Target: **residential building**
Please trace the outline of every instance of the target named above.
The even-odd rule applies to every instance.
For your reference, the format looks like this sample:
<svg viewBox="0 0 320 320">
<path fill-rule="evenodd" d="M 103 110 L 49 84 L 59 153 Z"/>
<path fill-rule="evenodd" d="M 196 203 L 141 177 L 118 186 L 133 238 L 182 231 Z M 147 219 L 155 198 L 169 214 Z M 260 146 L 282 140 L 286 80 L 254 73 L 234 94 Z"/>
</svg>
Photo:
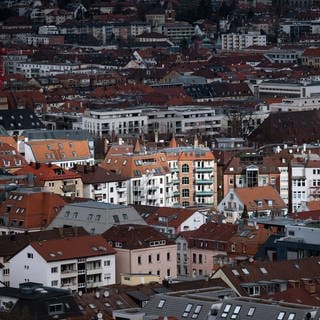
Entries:
<svg viewBox="0 0 320 320">
<path fill-rule="evenodd" d="M 0 156 L 1 154 L 0 168 L 4 169 L 8 171 L 13 171 L 18 169 L 28 164 L 24 157 L 20 154 L 18 152 L 16 148 L 16 143 L 15 141 L 15 145 L 12 145 L 1 141 L 3 137 L 0 137 Z"/>
<path fill-rule="evenodd" d="M 233 157 L 226 167 L 223 173 L 223 182 L 224 196 L 228 193 L 230 189 L 235 188 L 264 186 L 271 185 L 279 192 L 280 190 L 280 172 L 278 166 L 278 160 L 274 158 L 253 152 L 247 152 Z"/>
<path fill-rule="evenodd" d="M 89 234 L 82 228 L 74 227 L 76 228 L 58 228 L 50 230 L 46 230 L 36 231 L 19 233 L 13 233 L 6 235 L 0 235 L 0 262 L 2 266 L 0 274 L 0 286 L 1 288 L 1 283 L 9 288 L 10 284 L 10 271 L 9 262 L 10 258 L 27 246 L 30 242 L 35 241 L 41 241 L 45 240 L 62 238 L 75 237 Z"/>
<path fill-rule="evenodd" d="M 292 50 L 275 47 L 268 51 L 265 55 L 265 57 L 269 59 L 271 62 L 276 63 L 285 63 L 283 64 L 290 63 L 298 63 L 300 60 L 303 53 L 303 50 L 295 49 Z"/>
<path fill-rule="evenodd" d="M 51 163 L 52 165 L 56 165 L 62 168 L 72 168 L 73 166 L 78 164 L 81 165 L 87 164 L 92 165 L 94 164 L 94 156 L 89 148 L 89 144 L 87 140 L 65 140 L 56 139 L 52 140 L 35 140 L 24 143 L 24 156 L 27 162 L 31 162 L 43 164 L 44 163 Z"/>
<path fill-rule="evenodd" d="M 45 241 L 34 241 L 29 244 L 10 259 L 10 284 L 14 287 L 18 287 L 20 283 L 38 281 L 47 286 L 58 288 L 64 288 L 73 291 L 84 291 L 88 289 L 109 285 L 115 283 L 115 272 L 116 268 L 115 261 L 115 250 L 99 235 L 91 235 L 77 237 L 47 240 Z"/>
<path fill-rule="evenodd" d="M 73 202 L 64 206 L 49 226 L 48 229 L 59 228 L 65 226 L 73 226 L 82 227 L 91 234 L 101 234 L 110 228 L 114 225 L 131 223 L 134 224 L 146 225 L 145 221 L 133 207 L 94 201 L 90 200 L 90 201 Z"/>
<path fill-rule="evenodd" d="M 300 286 L 304 287 L 306 290 L 310 290 L 317 282 L 319 274 L 319 257 L 311 257 L 309 258 L 299 259 L 276 262 L 259 262 L 248 264 L 244 266 L 230 266 L 226 265 L 218 269 L 212 276 L 215 279 L 222 279 L 228 283 L 230 288 L 231 288 L 240 296 L 258 297 L 267 296 L 271 299 L 273 295 L 289 292 L 289 288 L 296 288 Z"/>
<path fill-rule="evenodd" d="M 43 286 L 42 284 L 33 282 L 19 284 L 19 288 L 5 287 L 0 287 L 1 304 L 0 305 L 0 317 L 4 319 L 41 319 L 55 318 L 74 319 L 82 319 L 82 313 L 72 294 L 71 294 L 69 290 L 64 290 L 53 288 L 50 286 Z"/>
<path fill-rule="evenodd" d="M 178 275 L 187 276 L 194 276 L 211 275 L 217 265 L 221 264 L 230 263 L 229 258 L 227 254 L 229 242 L 233 235 L 235 235 L 237 231 L 237 227 L 236 225 L 208 222 L 195 231 L 190 231 L 182 232 L 178 237 L 176 241 L 177 245 L 177 261 L 178 265 L 177 269 Z"/>
<path fill-rule="evenodd" d="M 87 165 L 82 166 L 76 165 L 71 170 L 81 175 L 81 177 L 83 184 L 83 196 L 86 198 L 101 202 L 112 203 L 123 205 L 128 205 L 127 191 L 129 187 L 129 182 L 128 178 L 107 170 L 99 166 L 95 165 L 91 166 Z"/>
<path fill-rule="evenodd" d="M 303 52 L 302 56 L 302 60 L 301 58 L 302 65 L 316 67 L 314 68 L 319 68 L 320 66 L 320 61 L 319 57 L 320 53 L 320 48 L 308 48 Z M 320 22 L 319 24 L 319 29 L 320 27 Z"/>
<path fill-rule="evenodd" d="M 125 225 L 115 225 L 101 235 L 116 249 L 117 278 L 117 282 L 119 282 L 121 278 L 121 274 L 149 274 L 159 276 L 160 280 L 167 278 L 175 278 L 177 274 L 177 248 L 175 243 L 157 230 L 150 226 L 129 224 Z"/>
<path fill-rule="evenodd" d="M 213 153 L 207 148 L 198 145 L 198 140 L 196 136 L 194 147 L 178 147 L 175 138 L 171 140 L 169 148 L 160 150 L 166 155 L 168 161 L 171 174 L 171 180 L 173 187 L 173 205 L 178 206 L 186 207 L 195 205 L 210 206 L 216 205 L 217 200 L 217 184 L 216 180 L 217 166 Z"/>
<path fill-rule="evenodd" d="M 266 46 L 266 35 L 261 35 L 260 32 L 250 32 L 246 34 L 237 34 L 233 33 L 223 34 L 221 36 L 221 42 L 222 50 L 241 50 L 248 47 L 253 46 Z"/>
<path fill-rule="evenodd" d="M 148 225 L 152 226 L 161 232 L 172 235 L 178 235 L 182 231 L 189 231 L 195 230 L 202 226 L 210 217 L 210 210 L 205 208 L 175 208 L 161 207 L 148 214 L 144 214 L 143 216 Z"/>
<path fill-rule="evenodd" d="M 45 192 L 26 190 L 22 190 L 10 191 L 7 199 L 0 204 L 0 232 L 5 234 L 14 233 L 18 233 L 41 230 L 45 228 L 50 224 L 57 214 L 66 203 L 59 195 L 49 192 Z"/>
<path fill-rule="evenodd" d="M 116 173 L 125 176 L 129 178 L 128 201 L 132 204 L 140 204 L 158 206 L 173 206 L 172 195 L 171 175 L 169 165 L 165 153 L 161 152 L 144 152 L 137 139 L 135 146 L 129 145 L 112 145 L 108 147 L 104 160 L 100 165 L 104 168 L 111 171 L 112 169 Z"/>
<path fill-rule="evenodd" d="M 123 135 L 134 135 L 139 134 L 146 131 L 147 120 L 147 116 L 142 114 L 142 109 L 131 109 L 121 110 L 116 110 L 90 110 L 85 112 L 82 118 L 82 128 L 88 131 L 94 135 L 99 137 L 106 136 L 110 136 L 113 134 L 122 136 Z"/>
<path fill-rule="evenodd" d="M 320 106 L 320 99 L 316 97 L 311 97 L 313 98 L 298 98 L 284 99 L 283 98 L 281 102 L 276 102 L 269 104 L 268 108 L 269 108 L 270 112 L 287 112 L 296 111 L 315 110 L 319 110 Z"/>
<path fill-rule="evenodd" d="M 43 191 L 48 192 L 52 192 L 63 196 L 76 197 L 83 197 L 83 184 L 80 175 L 70 170 L 65 169 L 51 163 L 47 164 L 34 163 L 30 163 L 30 164 L 14 172 L 16 176 L 22 175 L 26 176 L 24 183 L 24 185 L 28 186 L 32 186 L 41 187 Z"/>
<path fill-rule="evenodd" d="M 193 25 L 188 22 L 182 21 L 176 21 L 174 22 L 169 22 L 162 25 L 162 33 L 168 37 L 172 42 L 177 43 L 181 42 L 183 39 L 190 40 L 195 34 L 195 29 Z"/>
<path fill-rule="evenodd" d="M 260 187 L 251 187 L 230 189 L 229 191 L 217 207 L 218 211 L 224 213 L 227 223 L 234 223 L 241 218 L 242 212 L 246 209 L 249 216 L 281 216 L 287 214 L 287 209 L 285 204 L 276 190 L 271 186 L 262 186 Z"/>
</svg>

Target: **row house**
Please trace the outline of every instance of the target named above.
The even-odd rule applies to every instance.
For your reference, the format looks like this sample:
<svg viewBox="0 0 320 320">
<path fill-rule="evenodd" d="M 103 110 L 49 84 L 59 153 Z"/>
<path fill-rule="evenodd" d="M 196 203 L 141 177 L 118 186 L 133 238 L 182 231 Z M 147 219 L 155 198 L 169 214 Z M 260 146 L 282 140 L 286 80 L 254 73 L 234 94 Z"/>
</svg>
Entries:
<svg viewBox="0 0 320 320">
<path fill-rule="evenodd" d="M 237 231 L 237 227 L 236 225 L 208 222 L 195 231 L 187 231 L 180 233 L 176 240 L 177 246 L 177 271 L 179 275 L 188 276 L 207 275 L 211 275 L 215 266 L 223 261 L 223 263 L 228 263 L 227 249 L 229 240 Z"/>
<path fill-rule="evenodd" d="M 271 185 L 279 192 L 280 190 L 280 171 L 278 167 L 278 161 L 271 157 L 262 155 L 254 152 L 244 153 L 233 157 L 226 167 L 223 174 L 223 184 L 224 196 L 228 193 L 230 189 L 234 188 L 251 187 L 255 187 Z"/>
<path fill-rule="evenodd" d="M 46 286 L 68 289 L 76 292 L 99 287 L 110 285 L 115 283 L 115 272 L 116 268 L 115 255 L 115 250 L 109 246 L 102 236 L 98 235 L 91 235 L 76 237 L 32 242 L 25 247 L 10 259 L 9 267 L 10 271 L 10 285 L 18 288 L 20 283 L 29 282 L 39 282 Z"/>
<path fill-rule="evenodd" d="M 155 275 L 159 277 L 160 281 L 170 277 L 175 278 L 177 274 L 176 270 L 177 268 L 177 248 L 175 243 L 157 230 L 150 226 L 145 226 L 130 224 L 126 225 L 120 225 L 114 226 L 101 235 L 116 250 L 116 257 L 117 273 L 116 278 L 118 283 L 121 278 L 121 274 L 125 274 L 129 276 L 131 274 L 143 274 Z"/>
<path fill-rule="evenodd" d="M 240 219 L 243 214 L 247 214 L 248 217 L 253 216 L 259 217 L 260 216 L 282 216 L 287 214 L 287 207 L 277 191 L 270 185 L 268 186 L 240 188 L 230 189 L 229 191 L 217 206 L 218 211 L 224 214 L 226 218 L 226 223 L 234 223 Z"/>
<path fill-rule="evenodd" d="M 78 164 L 81 165 L 87 164 L 92 165 L 94 164 L 94 156 L 87 140 L 73 140 L 55 139 L 50 140 L 37 140 L 29 141 L 24 143 L 24 157 L 28 163 L 32 162 L 34 163 L 45 164 L 45 163 L 49 164 L 56 165 L 62 168 L 72 168 L 73 166 Z"/>
<path fill-rule="evenodd" d="M 7 198 L 0 205 L 0 233 L 4 234 L 13 233 L 22 233 L 26 231 L 37 231 L 46 228 L 56 216 L 66 202 L 58 195 L 50 192 L 28 191 L 22 189 L 9 192 Z"/>
<path fill-rule="evenodd" d="M 99 202 L 114 203 L 122 205 L 128 205 L 128 196 L 127 191 L 129 186 L 129 182 L 128 178 L 107 170 L 99 166 L 95 165 L 91 166 L 87 165 L 76 165 L 71 169 L 79 174 L 80 174 L 83 184 L 83 195 L 85 198 L 92 199 Z"/>
<path fill-rule="evenodd" d="M 217 200 L 217 179 L 216 181 L 217 165 L 213 153 L 207 148 L 197 146 L 198 143 L 196 138 L 195 147 L 178 147 L 174 137 L 170 143 L 169 148 L 161 150 L 167 157 L 171 174 L 171 182 L 173 186 L 173 204 L 176 206 L 188 207 L 189 206 L 199 205 L 212 206 L 216 204 Z"/>
<path fill-rule="evenodd" d="M 83 183 L 79 174 L 63 168 L 59 166 L 51 164 L 30 163 L 29 165 L 22 168 L 13 173 L 18 176 L 23 175 L 27 176 L 25 183 L 25 185 L 41 187 L 43 191 L 50 192 L 64 196 L 75 197 L 83 197 Z"/>
<path fill-rule="evenodd" d="M 129 178 L 128 199 L 129 203 L 136 204 L 140 204 L 156 206 L 172 206 L 173 202 L 173 198 L 170 168 L 166 156 L 163 152 L 153 153 L 149 153 L 143 152 L 138 140 L 134 146 L 116 145 L 112 146 L 108 149 L 104 160 L 101 164 L 102 167 L 106 169 Z"/>
</svg>

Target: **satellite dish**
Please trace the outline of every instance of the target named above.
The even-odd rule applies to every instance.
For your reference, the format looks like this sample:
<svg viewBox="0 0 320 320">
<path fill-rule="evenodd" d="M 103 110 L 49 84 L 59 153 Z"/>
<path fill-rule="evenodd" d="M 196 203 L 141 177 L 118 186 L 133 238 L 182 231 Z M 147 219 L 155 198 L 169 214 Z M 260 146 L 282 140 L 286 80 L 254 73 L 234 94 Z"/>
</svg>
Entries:
<svg viewBox="0 0 320 320">
<path fill-rule="evenodd" d="M 82 295 L 82 291 L 79 291 L 78 294 L 81 298 Z"/>
<path fill-rule="evenodd" d="M 97 315 L 97 319 L 103 319 L 103 315 L 100 311 Z"/>
<path fill-rule="evenodd" d="M 95 293 L 96 298 L 99 299 L 100 297 L 100 293 L 101 292 L 97 291 Z"/>
<path fill-rule="evenodd" d="M 104 296 L 105 298 L 109 297 L 109 291 L 104 291 Z"/>
</svg>

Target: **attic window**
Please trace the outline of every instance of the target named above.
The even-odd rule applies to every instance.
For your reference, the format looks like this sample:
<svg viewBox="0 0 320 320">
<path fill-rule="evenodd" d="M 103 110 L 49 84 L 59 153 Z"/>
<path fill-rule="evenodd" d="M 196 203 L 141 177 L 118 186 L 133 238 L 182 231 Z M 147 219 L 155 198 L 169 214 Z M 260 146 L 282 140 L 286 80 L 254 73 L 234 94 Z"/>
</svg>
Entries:
<svg viewBox="0 0 320 320">
<path fill-rule="evenodd" d="M 77 153 L 74 151 L 72 151 L 72 155 L 75 157 L 77 157 Z"/>
<path fill-rule="evenodd" d="M 245 268 L 242 269 L 242 270 L 244 274 L 248 275 L 249 273 L 249 271 Z"/>
<path fill-rule="evenodd" d="M 192 316 L 192 319 L 196 319 L 198 316 L 202 308 L 202 305 L 197 305 Z"/>
<path fill-rule="evenodd" d="M 52 150 L 52 146 L 49 144 L 47 145 L 48 149 L 48 150 Z"/>
<path fill-rule="evenodd" d="M 254 307 L 250 307 L 249 311 L 248 312 L 247 316 L 252 317 L 254 313 L 256 308 Z"/>
<path fill-rule="evenodd" d="M 278 315 L 277 320 L 283 320 L 285 315 L 285 314 L 286 313 L 281 311 Z"/>
<path fill-rule="evenodd" d="M 290 313 L 288 317 L 288 320 L 292 320 L 295 319 L 295 315 L 297 314 L 293 313 Z"/>
<path fill-rule="evenodd" d="M 263 267 L 260 267 L 260 269 L 261 273 L 266 274 L 269 272 Z"/>
<path fill-rule="evenodd" d="M 188 303 L 186 307 L 182 316 L 183 317 L 188 317 L 193 305 L 194 304 Z"/>
<path fill-rule="evenodd" d="M 166 301 L 167 300 L 161 299 L 158 304 L 157 308 L 158 308 L 162 309 Z"/>
<path fill-rule="evenodd" d="M 232 272 L 234 275 L 239 276 L 240 275 L 239 272 L 235 269 L 233 269 Z"/>
</svg>

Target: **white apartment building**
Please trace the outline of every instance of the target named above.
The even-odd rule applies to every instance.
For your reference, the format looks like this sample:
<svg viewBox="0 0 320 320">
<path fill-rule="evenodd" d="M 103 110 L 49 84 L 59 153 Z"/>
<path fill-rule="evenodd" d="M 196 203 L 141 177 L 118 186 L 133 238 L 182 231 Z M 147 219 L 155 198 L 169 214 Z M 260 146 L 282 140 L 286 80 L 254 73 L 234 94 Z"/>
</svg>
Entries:
<svg viewBox="0 0 320 320">
<path fill-rule="evenodd" d="M 113 110 L 109 109 L 107 110 L 102 110 L 96 111 L 90 110 L 85 112 L 82 119 L 82 128 L 88 131 L 96 136 L 113 135 L 111 134 L 122 135 L 130 135 L 139 134 L 146 131 L 147 127 L 147 116 L 142 114 L 142 109 L 127 109 Z"/>
<path fill-rule="evenodd" d="M 222 50 L 241 50 L 248 47 L 253 46 L 266 46 L 266 35 L 262 35 L 258 32 L 250 32 L 246 34 L 234 34 L 236 33 L 222 34 L 221 37 L 221 42 Z"/>
<path fill-rule="evenodd" d="M 195 34 L 195 30 L 194 26 L 187 22 L 181 21 L 177 22 L 164 24 L 162 27 L 162 34 L 166 35 L 171 41 L 175 42 L 179 42 L 183 40 L 184 39 L 188 39 L 192 38 Z"/>
<path fill-rule="evenodd" d="M 114 284 L 115 282 L 115 252 L 100 235 L 91 235 L 78 237 L 49 240 L 37 242 L 32 242 L 10 259 L 9 263 L 10 275 L 10 285 L 18 288 L 20 283 L 29 282 L 36 282 L 41 283 L 45 286 L 68 289 L 74 292 Z"/>
<path fill-rule="evenodd" d="M 270 112 L 277 112 L 281 111 L 283 112 L 298 111 L 315 110 L 319 110 L 320 108 L 320 98 L 318 97 L 315 97 L 311 98 L 301 98 L 283 99 L 282 102 L 269 104 L 269 108 Z"/>
</svg>

